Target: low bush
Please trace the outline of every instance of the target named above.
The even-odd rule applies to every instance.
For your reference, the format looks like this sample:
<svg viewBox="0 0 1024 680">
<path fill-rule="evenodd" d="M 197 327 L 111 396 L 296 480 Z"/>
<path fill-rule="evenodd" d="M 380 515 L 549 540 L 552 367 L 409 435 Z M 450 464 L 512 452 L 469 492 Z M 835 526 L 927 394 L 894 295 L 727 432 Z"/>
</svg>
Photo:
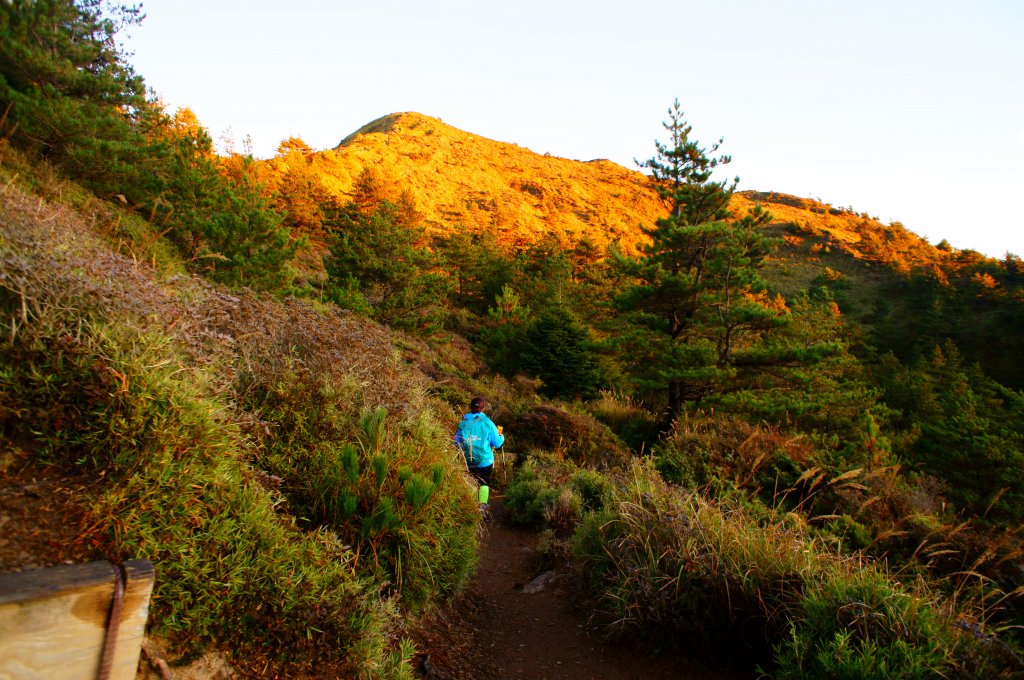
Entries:
<svg viewBox="0 0 1024 680">
<path fill-rule="evenodd" d="M 545 509 L 554 505 L 560 493 L 552 475 L 548 471 L 548 466 L 541 465 L 535 453 L 519 468 L 506 490 L 504 502 L 512 521 L 522 524 L 536 524 L 544 518 Z"/>
<path fill-rule="evenodd" d="M 601 392 L 599 398 L 588 404 L 588 409 L 598 421 L 607 425 L 633 452 L 641 452 L 649 448 L 660 436 L 660 422 L 641 404 L 631 398 L 606 390 Z"/>
<path fill-rule="evenodd" d="M 571 534 L 585 512 L 600 510 L 611 497 L 612 483 L 609 477 L 596 471 L 578 467 L 572 462 L 559 459 L 556 455 L 534 452 L 520 468 L 506 490 L 505 505 L 513 521 L 523 524 L 537 524 L 544 521 L 557 537 L 565 538 Z"/>
<path fill-rule="evenodd" d="M 404 606 L 416 609 L 461 589 L 476 561 L 476 522 L 479 512 L 471 496 L 463 468 L 455 466 L 447 437 L 431 418 L 395 422 L 384 407 L 359 412 L 353 389 L 287 375 L 274 387 L 263 392 L 250 386 L 248 406 L 272 434 L 263 436 L 258 467 L 282 480 L 280 487 L 292 510 L 309 529 L 328 528 L 354 549 L 354 566 L 379 581 L 389 583 L 401 595 Z"/>
<path fill-rule="evenodd" d="M 561 451 L 566 458 L 581 466 L 611 469 L 623 466 L 629 460 L 629 454 L 622 442 L 605 426 L 588 415 L 572 412 L 569 408 L 547 404 L 530 406 L 513 421 L 508 423 L 508 430 L 516 432 L 516 442 L 519 447 Z"/>
</svg>

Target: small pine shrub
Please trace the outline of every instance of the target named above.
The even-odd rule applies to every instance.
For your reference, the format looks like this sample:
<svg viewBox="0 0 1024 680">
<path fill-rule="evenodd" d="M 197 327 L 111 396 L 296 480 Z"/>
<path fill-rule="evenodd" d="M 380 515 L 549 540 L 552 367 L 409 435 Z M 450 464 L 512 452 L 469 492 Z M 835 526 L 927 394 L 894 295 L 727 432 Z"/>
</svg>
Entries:
<svg viewBox="0 0 1024 680">
<path fill-rule="evenodd" d="M 415 610 L 462 588 L 475 564 L 477 511 L 462 473 L 446 447 L 447 437 L 440 437 L 431 422 L 395 423 L 384 407 L 357 411 L 350 405 L 359 401 L 341 387 L 285 373 L 273 387 L 248 385 L 248 405 L 275 435 L 266 438 L 257 464 L 264 470 L 283 479 L 282 491 L 306 528 L 332 530 L 356 551 L 354 564 L 360 572 L 393 584 L 405 606 Z"/>
</svg>

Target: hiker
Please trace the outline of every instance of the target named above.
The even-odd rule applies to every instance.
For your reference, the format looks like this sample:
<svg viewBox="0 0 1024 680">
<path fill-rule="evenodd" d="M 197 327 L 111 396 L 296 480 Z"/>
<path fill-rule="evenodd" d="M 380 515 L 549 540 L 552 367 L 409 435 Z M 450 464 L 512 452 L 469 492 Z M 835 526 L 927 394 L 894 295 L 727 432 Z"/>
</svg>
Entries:
<svg viewBox="0 0 1024 680">
<path fill-rule="evenodd" d="M 500 427 L 496 426 L 484 412 L 488 404 L 483 397 L 474 397 L 470 403 L 470 412 L 465 415 L 458 425 L 455 436 L 455 442 L 461 449 L 466 459 L 468 470 L 480 485 L 478 497 L 482 510 L 486 512 L 489 508 L 489 486 L 494 460 L 493 448 L 501 448 L 505 441 Z"/>
</svg>

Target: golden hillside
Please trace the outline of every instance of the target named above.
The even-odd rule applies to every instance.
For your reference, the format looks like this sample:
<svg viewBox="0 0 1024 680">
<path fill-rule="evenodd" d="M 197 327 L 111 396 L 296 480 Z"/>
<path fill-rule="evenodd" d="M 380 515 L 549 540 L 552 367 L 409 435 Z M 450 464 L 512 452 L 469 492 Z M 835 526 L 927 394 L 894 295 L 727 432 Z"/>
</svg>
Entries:
<svg viewBox="0 0 1024 680">
<path fill-rule="evenodd" d="M 375 120 L 345 138 L 335 149 L 314 153 L 306 147 L 301 155 L 283 152 L 266 165 L 279 178 L 294 163 L 302 163 L 333 195 L 344 200 L 355 197 L 357 180 L 367 169 L 375 175 L 387 198 L 396 201 L 403 192 L 412 198 L 430 233 L 443 235 L 460 228 L 494 231 L 501 243 L 511 247 L 535 243 L 549 234 L 567 246 L 586 238 L 601 247 L 614 242 L 630 251 L 646 239 L 639 226 L 650 226 L 667 211 L 643 174 L 606 160 L 579 161 L 538 154 L 514 144 L 499 142 L 456 129 L 435 118 L 416 113 L 394 113 Z M 813 255 L 823 247 L 861 261 L 885 263 L 898 270 L 948 261 L 948 255 L 898 225 L 884 225 L 868 216 L 812 200 L 775 192 L 744 191 L 735 195 L 732 208 L 738 216 L 758 201 L 776 217 L 772 230 L 786 234 L 786 250 L 792 256 Z"/>
<path fill-rule="evenodd" d="M 743 214 L 757 202 L 770 211 L 774 219 L 769 229 L 781 230 L 785 239 L 782 255 L 802 253 L 812 255 L 826 250 L 841 253 L 856 260 L 885 264 L 898 271 L 908 271 L 913 268 L 950 263 L 951 252 L 938 249 L 897 223 L 885 225 L 873 217 L 818 201 L 775 192 L 746 191 L 735 194 L 730 207 L 737 214 Z"/>
<path fill-rule="evenodd" d="M 550 234 L 563 243 L 573 243 L 587 237 L 601 246 L 616 241 L 629 249 L 641 240 L 638 224 L 652 224 L 665 210 L 643 174 L 602 159 L 585 162 L 538 154 L 514 144 L 495 141 L 450 127 L 438 119 L 415 113 L 396 113 L 375 120 L 343 140 L 337 148 L 311 155 L 307 161 L 327 189 L 339 197 L 351 197 L 357 177 L 368 168 L 397 194 L 408 191 L 427 225 L 434 233 L 447 233 L 455 226 L 493 230 L 502 242 L 512 245 L 531 244 Z M 285 155 L 269 161 L 271 166 L 281 172 L 290 160 Z"/>
</svg>

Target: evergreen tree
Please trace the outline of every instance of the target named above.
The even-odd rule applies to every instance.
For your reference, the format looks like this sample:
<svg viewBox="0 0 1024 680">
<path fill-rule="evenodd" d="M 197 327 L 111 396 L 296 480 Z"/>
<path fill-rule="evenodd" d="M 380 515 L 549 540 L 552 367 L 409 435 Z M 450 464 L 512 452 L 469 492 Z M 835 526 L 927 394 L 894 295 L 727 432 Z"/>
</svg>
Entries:
<svg viewBox="0 0 1024 680">
<path fill-rule="evenodd" d="M 219 187 L 217 208 L 209 217 L 204 226 L 205 245 L 210 254 L 218 257 L 210 258 L 209 272 L 215 278 L 230 284 L 271 289 L 280 287 L 289 281 L 291 274 L 287 265 L 303 242 L 300 238 L 294 241 L 282 223 L 284 215 L 274 209 L 263 185 L 255 176 L 255 163 L 251 156 L 238 157 L 232 175 Z"/>
<path fill-rule="evenodd" d="M 410 214 L 397 205 L 385 200 L 369 213 L 364 213 L 355 202 L 345 206 L 329 217 L 326 223 L 330 230 L 329 251 L 324 260 L 332 297 L 340 305 L 366 313 L 381 321 L 411 330 L 428 331 L 439 325 L 443 319 L 450 286 L 448 278 L 439 271 L 437 257 L 426 247 L 424 230 L 403 221 L 402 216 Z"/>
<path fill-rule="evenodd" d="M 616 298 L 617 307 L 626 313 L 633 325 L 623 339 L 634 380 L 640 388 L 663 390 L 667 395 L 667 417 L 674 421 L 687 401 L 697 401 L 723 389 L 741 367 L 752 369 L 768 357 L 744 353 L 758 337 L 785 323 L 784 303 L 769 298 L 756 270 L 776 243 L 762 234 L 760 229 L 771 217 L 758 207 L 736 222 L 729 222 L 728 202 L 739 180 L 712 182 L 713 170 L 730 162 L 729 156 L 716 156 L 721 141 L 706 150 L 690 138 L 691 128 L 685 121 L 678 102 L 673 103 L 665 127 L 669 134 L 669 144 L 656 142 L 657 155 L 640 165 L 650 170 L 654 186 L 670 210 L 668 215 L 646 231 L 651 240 L 638 259 L 614 255 L 621 273 L 633 280 Z"/>
<path fill-rule="evenodd" d="M 570 309 L 564 306 L 552 306 L 544 311 L 526 331 L 519 362 L 523 371 L 544 381 L 540 391 L 547 396 L 589 399 L 596 397 L 600 389 L 607 386 L 607 380 L 597 354 L 593 350 L 593 341 L 587 328 L 583 326 Z"/>
<path fill-rule="evenodd" d="M 0 111 L 6 125 L 5 134 L 17 145 L 42 155 L 101 193 L 129 193 L 125 187 L 142 180 L 137 171 L 147 148 L 142 132 L 152 109 L 146 99 L 144 82 L 124 60 L 115 38 L 120 28 L 142 21 L 139 8 L 93 0 L 12 0 L 0 3 Z"/>
<path fill-rule="evenodd" d="M 279 144 L 277 155 L 285 165 L 283 173 L 277 178 L 274 205 L 285 215 L 283 224 L 293 236 L 303 235 L 319 241 L 325 240 L 326 234 L 324 228 L 325 212 L 330 211 L 335 202 L 334 198 L 324 186 L 312 164 L 313 151 L 302 139 L 290 137 Z"/>
<path fill-rule="evenodd" d="M 514 265 L 510 257 L 506 256 L 492 232 L 476 232 L 465 229 L 460 229 L 439 244 L 445 270 L 454 281 L 455 288 L 453 298 L 456 304 L 478 315 L 486 315 L 489 307 L 505 286 L 512 282 Z"/>
<path fill-rule="evenodd" d="M 876 371 L 876 379 L 883 389 L 885 402 L 899 413 L 894 424 L 913 441 L 902 453 L 910 462 L 950 483 L 946 494 L 966 512 L 1019 522 L 1024 515 L 1024 395 L 1000 385 L 983 374 L 979 367 L 966 365 L 954 342 L 947 341 L 940 347 L 936 346 L 929 358 L 918 360 L 912 368 L 902 365 L 892 354 L 885 356 Z"/>
</svg>

